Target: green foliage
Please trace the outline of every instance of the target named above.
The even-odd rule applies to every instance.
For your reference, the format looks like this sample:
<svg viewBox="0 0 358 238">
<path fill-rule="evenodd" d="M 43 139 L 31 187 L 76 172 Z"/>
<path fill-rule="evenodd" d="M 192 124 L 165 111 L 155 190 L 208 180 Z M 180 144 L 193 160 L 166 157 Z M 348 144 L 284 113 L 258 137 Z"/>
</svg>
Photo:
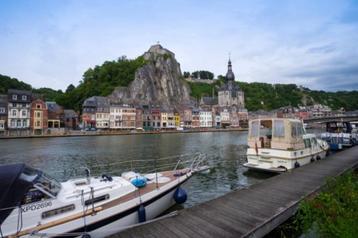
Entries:
<svg viewBox="0 0 358 238">
<path fill-rule="evenodd" d="M 18 79 L 3 75 L 0 74 L 0 94 L 7 94 L 8 89 L 28 90 L 30 90 L 32 89 L 31 85 L 30 85 L 18 80 Z"/>
<path fill-rule="evenodd" d="M 82 104 L 85 99 L 92 96 L 106 96 L 112 93 L 115 87 L 122 86 L 128 86 L 134 79 L 136 70 L 146 64 L 146 62 L 142 56 L 132 60 L 127 59 L 124 55 L 116 61 L 108 61 L 104 62 L 101 66 L 96 66 L 87 70 L 83 75 L 83 79 L 77 87 L 71 87 L 71 85 L 67 88 L 66 92 L 63 96 L 58 98 L 57 102 L 61 105 L 67 108 L 72 108 L 76 110 L 80 110 Z"/>
<path fill-rule="evenodd" d="M 264 83 L 250 83 L 240 82 L 239 84 L 241 88 L 245 94 L 245 103 L 247 108 L 251 111 L 255 111 L 260 109 L 267 110 L 272 110 L 280 107 L 287 106 L 297 106 L 302 104 L 301 100 L 302 96 L 302 93 L 295 84 L 275 84 L 275 85 Z"/>
<path fill-rule="evenodd" d="M 171 55 L 167 53 L 164 54 L 164 59 L 166 60 L 171 58 Z"/>
<path fill-rule="evenodd" d="M 67 88 L 65 92 L 68 93 L 69 93 L 75 89 L 75 86 L 72 84 L 70 84 Z"/>
<path fill-rule="evenodd" d="M 9 77 L 4 75 L 0 75 L 0 94 L 7 94 L 8 89 L 26 90 L 31 91 L 35 94 L 40 95 L 42 96 L 44 100 L 51 101 L 55 100 L 63 94 L 64 93 L 60 90 L 57 91 L 49 88 L 40 88 L 38 89 L 32 88 L 32 86 L 28 84 L 18 80 L 19 79 Z"/>
<path fill-rule="evenodd" d="M 318 196 L 311 200 L 307 200 L 301 203 L 296 220 L 297 223 L 304 232 L 312 231 L 313 228 L 322 237 L 356 237 L 358 233 L 358 172 L 349 172 L 339 177 L 328 181 L 325 191 L 320 193 Z"/>
<path fill-rule="evenodd" d="M 327 105 L 334 109 L 339 109 L 342 107 L 346 109 L 347 110 L 353 110 L 358 108 L 358 91 L 342 91 L 332 92 L 316 91 L 312 91 L 308 89 L 307 88 L 308 95 L 316 102 Z"/>
<path fill-rule="evenodd" d="M 198 100 L 199 99 L 204 96 L 211 96 L 214 89 L 214 94 L 217 95 L 218 87 L 221 83 L 221 81 L 217 81 L 211 84 L 203 83 L 196 83 L 188 82 L 189 85 L 191 90 L 191 96 Z"/>
<path fill-rule="evenodd" d="M 343 91 L 336 92 L 314 91 L 304 88 L 300 88 L 294 84 L 270 84 L 253 82 L 255 83 L 237 82 L 245 94 L 245 101 L 246 107 L 249 111 L 264 110 L 271 110 L 286 106 L 312 105 L 314 103 L 319 103 L 330 106 L 334 110 L 339 109 L 342 107 L 349 111 L 350 110 L 358 110 L 358 91 L 349 91 L 351 92 Z M 217 83 L 211 85 L 200 83 L 189 84 L 192 90 L 191 96 L 198 98 L 211 95 L 213 85 L 217 96 L 217 86 L 224 82 L 224 76 L 220 75 L 219 74 Z"/>
<path fill-rule="evenodd" d="M 197 78 L 198 76 L 198 72 L 199 74 L 201 79 L 208 79 L 212 80 L 214 78 L 214 74 L 212 72 L 203 70 L 199 70 L 201 71 L 196 71 L 192 73 L 192 77 Z"/>
<path fill-rule="evenodd" d="M 57 91 L 50 88 L 40 88 L 38 89 L 34 89 L 31 91 L 35 94 L 41 95 L 42 96 L 44 100 L 49 101 L 55 101 L 64 94 L 63 93 L 61 90 L 57 90 Z"/>
<path fill-rule="evenodd" d="M 184 71 L 183 74 L 184 79 L 185 78 L 189 78 L 190 76 L 190 72 L 188 72 Z"/>
</svg>

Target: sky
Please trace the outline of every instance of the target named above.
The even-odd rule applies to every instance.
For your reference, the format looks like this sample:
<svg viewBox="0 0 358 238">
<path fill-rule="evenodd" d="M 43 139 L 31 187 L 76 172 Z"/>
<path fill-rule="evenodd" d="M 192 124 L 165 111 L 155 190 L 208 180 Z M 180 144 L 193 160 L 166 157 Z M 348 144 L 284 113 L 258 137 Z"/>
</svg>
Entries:
<svg viewBox="0 0 358 238">
<path fill-rule="evenodd" d="M 358 90 L 358 1 L 282 0 L 248 1 L 228 0 L 224 1 L 174 0 L 47 0 L 0 0 L 0 74 L 11 76 L 37 87 L 48 87 L 65 90 L 69 84 L 77 85 L 88 68 L 101 64 L 107 60 L 114 60 L 123 55 L 133 59 L 142 54 L 159 41 L 162 46 L 174 52 L 182 71 L 208 70 L 217 75 L 226 74 L 228 57 L 230 52 L 236 80 L 247 82 L 293 83 L 314 89 L 331 91 L 344 90 Z"/>
</svg>

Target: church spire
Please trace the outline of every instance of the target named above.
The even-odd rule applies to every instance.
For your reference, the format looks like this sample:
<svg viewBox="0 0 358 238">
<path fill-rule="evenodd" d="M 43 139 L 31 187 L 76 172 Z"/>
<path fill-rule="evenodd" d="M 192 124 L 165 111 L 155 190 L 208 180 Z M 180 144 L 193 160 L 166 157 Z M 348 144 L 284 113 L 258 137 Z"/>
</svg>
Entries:
<svg viewBox="0 0 358 238">
<path fill-rule="evenodd" d="M 235 80 L 235 76 L 232 70 L 231 56 L 229 52 L 228 68 L 228 70 L 226 76 L 226 80 L 229 81 L 233 81 Z"/>
</svg>

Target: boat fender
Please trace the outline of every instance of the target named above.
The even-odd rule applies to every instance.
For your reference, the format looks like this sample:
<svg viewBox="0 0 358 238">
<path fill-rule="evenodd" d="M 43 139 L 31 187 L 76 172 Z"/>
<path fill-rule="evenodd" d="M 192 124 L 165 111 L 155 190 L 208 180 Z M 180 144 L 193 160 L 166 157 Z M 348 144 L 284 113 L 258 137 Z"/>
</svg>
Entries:
<svg viewBox="0 0 358 238">
<path fill-rule="evenodd" d="M 146 213 L 145 208 L 143 204 L 141 204 L 138 209 L 138 219 L 139 223 L 145 222 L 146 220 Z"/>
<path fill-rule="evenodd" d="M 295 168 L 301 167 L 300 166 L 299 162 L 296 161 L 294 165 Z"/>
<path fill-rule="evenodd" d="M 106 174 L 104 174 L 100 177 L 103 177 L 101 178 L 107 181 L 111 181 L 109 182 L 113 181 L 113 178 L 110 176 Z"/>
<path fill-rule="evenodd" d="M 322 157 L 318 156 L 317 155 L 316 160 L 321 160 L 321 158 Z"/>
<path fill-rule="evenodd" d="M 175 192 L 173 196 L 174 199 L 177 204 L 181 204 L 185 202 L 187 199 L 187 194 L 185 190 L 179 187 L 178 187 Z"/>
<path fill-rule="evenodd" d="M 147 181 L 146 177 L 140 176 L 137 177 L 130 180 L 131 183 L 138 188 L 140 188 L 146 186 L 147 182 Z"/>
<path fill-rule="evenodd" d="M 313 157 L 309 160 L 312 162 L 316 161 L 315 160 Z"/>
</svg>

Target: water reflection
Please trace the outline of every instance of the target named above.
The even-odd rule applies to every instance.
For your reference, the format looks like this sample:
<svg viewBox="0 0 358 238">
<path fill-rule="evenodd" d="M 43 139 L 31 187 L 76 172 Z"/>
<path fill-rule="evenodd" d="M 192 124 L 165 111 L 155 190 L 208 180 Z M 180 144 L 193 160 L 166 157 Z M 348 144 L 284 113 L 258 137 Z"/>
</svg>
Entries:
<svg viewBox="0 0 358 238">
<path fill-rule="evenodd" d="M 108 136 L 62 138 L 48 138 L 5 140 L 0 140 L 0 164 L 23 162 L 37 168 L 42 169 L 57 179 L 62 180 L 66 178 L 74 168 L 88 167 L 95 173 L 104 172 L 118 175 L 124 166 L 121 162 L 128 160 L 144 160 L 140 165 L 154 166 L 153 162 L 145 162 L 152 159 L 185 154 L 203 153 L 208 154 L 214 167 L 208 172 L 195 175 L 189 182 L 184 185 L 189 195 L 189 199 L 184 206 L 186 207 L 218 197 L 234 189 L 245 187 L 263 180 L 273 175 L 249 173 L 242 165 L 246 160 L 245 156 L 246 152 L 247 132 L 210 132 L 206 133 L 191 133 L 148 135 Z M 157 166 L 162 166 L 168 162 L 157 160 Z M 66 175 L 62 171 L 67 171 Z"/>
</svg>

